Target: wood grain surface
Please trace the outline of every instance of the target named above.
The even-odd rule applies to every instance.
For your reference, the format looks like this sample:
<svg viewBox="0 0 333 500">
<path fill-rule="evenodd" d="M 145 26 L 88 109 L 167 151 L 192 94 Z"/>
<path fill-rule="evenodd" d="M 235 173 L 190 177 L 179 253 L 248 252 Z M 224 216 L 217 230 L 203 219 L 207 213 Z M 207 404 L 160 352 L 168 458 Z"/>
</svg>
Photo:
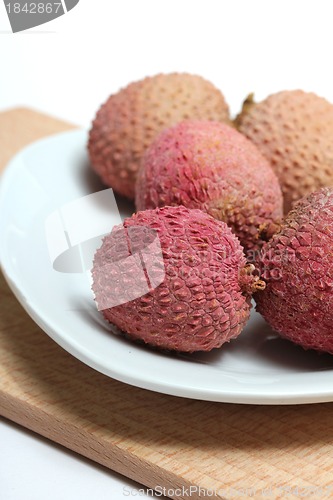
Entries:
<svg viewBox="0 0 333 500">
<path fill-rule="evenodd" d="M 1 304 L 0 315 L 0 411 L 1 415 L 149 487 L 167 488 L 170 497 L 183 499 L 214 498 L 333 498 L 333 407 L 331 403 L 297 406 L 259 406 L 211 403 L 168 396 L 132 387 L 106 377 L 81 363 L 63 350 L 35 325 L 16 300 L 1 276 L 0 283 Z M 0 168 L 4 167 L 8 159 L 24 145 L 40 137 L 72 127 L 67 124 L 28 109 L 19 109 L 0 114 Z"/>
</svg>

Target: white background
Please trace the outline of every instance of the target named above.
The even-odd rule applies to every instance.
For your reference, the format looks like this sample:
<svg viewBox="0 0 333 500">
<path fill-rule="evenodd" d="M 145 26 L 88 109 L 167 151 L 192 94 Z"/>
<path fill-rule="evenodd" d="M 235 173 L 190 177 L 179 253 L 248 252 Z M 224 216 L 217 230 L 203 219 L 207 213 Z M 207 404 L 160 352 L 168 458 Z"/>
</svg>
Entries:
<svg viewBox="0 0 333 500">
<path fill-rule="evenodd" d="M 239 111 L 242 101 L 248 93 L 254 91 L 258 100 L 277 90 L 299 88 L 315 91 L 333 102 L 333 5 L 331 0 L 312 1 L 300 0 L 204 0 L 200 1 L 188 0 L 80 0 L 79 4 L 67 14 L 48 24 L 23 33 L 12 35 L 3 3 L 0 4 L 0 110 L 20 105 L 30 106 L 83 126 L 89 126 L 97 108 L 110 94 L 131 81 L 160 72 L 185 71 L 200 74 L 210 80 L 222 90 L 234 114 Z M 133 483 L 4 421 L 0 421 L 0 498 L 4 500 L 75 500 L 79 499 L 116 500 L 124 498 L 122 488 L 140 488 Z"/>
<path fill-rule="evenodd" d="M 110 94 L 129 82 L 157 72 L 187 71 L 201 74 L 215 83 L 224 93 L 234 113 L 238 110 L 244 97 L 253 90 L 259 98 L 271 92 L 283 89 L 299 87 L 333 98 L 332 72 L 333 48 L 333 6 L 331 0 L 310 1 L 304 0 L 231 0 L 170 0 L 166 1 L 146 0 L 80 0 L 79 4 L 66 15 L 33 30 L 12 35 L 4 33 L 10 29 L 4 6 L 0 1 L 0 108 L 14 106 L 20 103 L 30 105 L 84 125 L 89 125 L 97 107 Z"/>
</svg>

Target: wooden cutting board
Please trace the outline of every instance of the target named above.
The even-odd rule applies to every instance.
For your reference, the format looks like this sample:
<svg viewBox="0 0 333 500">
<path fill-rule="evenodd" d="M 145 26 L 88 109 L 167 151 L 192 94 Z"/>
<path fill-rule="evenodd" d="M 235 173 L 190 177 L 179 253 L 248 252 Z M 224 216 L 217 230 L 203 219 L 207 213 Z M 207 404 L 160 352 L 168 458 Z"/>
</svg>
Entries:
<svg viewBox="0 0 333 500">
<path fill-rule="evenodd" d="M 1 276 L 0 281 L 0 414 L 52 440 L 149 487 L 166 488 L 168 496 L 181 499 L 216 498 L 329 498 L 333 498 L 333 404 L 322 404 L 295 406 L 257 406 L 213 403 L 173 397 L 132 387 L 106 377 L 83 364 L 68 354 L 39 329 L 23 310 Z M 0 114 L 0 168 L 4 167 L 9 158 L 26 144 L 40 137 L 71 128 L 69 124 L 27 109 L 16 109 Z"/>
</svg>

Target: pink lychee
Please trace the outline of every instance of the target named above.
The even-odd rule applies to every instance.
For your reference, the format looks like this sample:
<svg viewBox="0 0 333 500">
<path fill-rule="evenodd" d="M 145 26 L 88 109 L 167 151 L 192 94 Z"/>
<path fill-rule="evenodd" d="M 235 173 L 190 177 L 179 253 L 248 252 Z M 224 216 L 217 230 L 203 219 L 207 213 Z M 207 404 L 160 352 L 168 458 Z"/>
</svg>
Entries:
<svg viewBox="0 0 333 500">
<path fill-rule="evenodd" d="M 110 96 L 98 111 L 89 135 L 88 149 L 92 167 L 105 183 L 121 194 L 133 200 L 135 193 L 135 181 L 138 168 L 143 154 L 148 146 L 157 134 L 165 128 L 188 118 L 224 121 L 230 123 L 228 106 L 221 92 L 211 83 L 200 76 L 184 73 L 172 73 L 168 74 L 160 74 L 131 83 L 117 93 Z"/>
<path fill-rule="evenodd" d="M 226 224 L 215 219 L 200 210 L 190 210 L 182 206 L 158 208 L 137 213 L 124 221 L 123 225 L 115 226 L 95 255 L 93 270 L 93 289 L 98 307 L 106 319 L 131 337 L 160 348 L 179 351 L 208 351 L 238 336 L 248 319 L 251 306 L 250 297 L 253 290 L 263 285 L 259 278 L 252 275 L 252 267 L 247 265 L 241 245 Z"/>
<path fill-rule="evenodd" d="M 210 121 L 192 121 L 188 120 L 163 131 L 150 146 L 144 156 L 141 168 L 138 174 L 136 189 L 136 204 L 138 211 L 168 205 L 183 205 L 189 208 L 198 208 L 227 223 L 238 237 L 246 250 L 257 248 L 259 230 L 264 227 L 273 226 L 282 216 L 282 195 L 278 180 L 268 162 L 259 151 L 254 144 L 237 131 L 226 124 Z"/>
<path fill-rule="evenodd" d="M 261 275 L 267 284 L 265 291 L 256 293 L 257 309 L 272 327 L 284 337 L 304 347 L 327 352 L 333 354 L 333 277 L 333 188 L 323 188 L 298 201 L 289 213 L 279 233 L 275 234 L 271 240 L 263 246 L 260 258 Z"/>
</svg>

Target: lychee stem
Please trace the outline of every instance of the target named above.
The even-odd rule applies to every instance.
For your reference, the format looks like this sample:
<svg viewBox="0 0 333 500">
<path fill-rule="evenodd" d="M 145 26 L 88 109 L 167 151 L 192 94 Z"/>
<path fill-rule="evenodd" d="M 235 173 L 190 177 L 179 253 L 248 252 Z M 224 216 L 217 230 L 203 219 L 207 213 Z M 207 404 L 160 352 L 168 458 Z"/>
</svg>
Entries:
<svg viewBox="0 0 333 500">
<path fill-rule="evenodd" d="M 252 288 L 253 293 L 258 292 L 256 291 L 261 291 L 265 290 L 266 286 L 266 285 L 265 281 L 262 280 L 258 277 L 257 281 L 254 282 Z"/>
<path fill-rule="evenodd" d="M 251 295 L 257 291 L 261 291 L 265 289 L 266 285 L 265 281 L 264 281 L 257 276 L 253 274 L 256 269 L 253 264 L 248 263 L 241 271 L 240 276 L 240 285 L 244 292 Z"/>
<path fill-rule="evenodd" d="M 268 241 L 272 238 L 274 234 L 280 232 L 282 225 L 282 220 L 276 220 L 278 221 L 270 222 L 266 222 L 262 224 L 259 226 L 258 235 L 258 239 L 264 242 Z"/>
<path fill-rule="evenodd" d="M 235 127 L 238 128 L 242 120 L 243 116 L 247 114 L 251 108 L 255 105 L 254 97 L 254 93 L 252 91 L 246 98 L 243 103 L 241 112 L 238 114 L 234 120 Z"/>
</svg>

